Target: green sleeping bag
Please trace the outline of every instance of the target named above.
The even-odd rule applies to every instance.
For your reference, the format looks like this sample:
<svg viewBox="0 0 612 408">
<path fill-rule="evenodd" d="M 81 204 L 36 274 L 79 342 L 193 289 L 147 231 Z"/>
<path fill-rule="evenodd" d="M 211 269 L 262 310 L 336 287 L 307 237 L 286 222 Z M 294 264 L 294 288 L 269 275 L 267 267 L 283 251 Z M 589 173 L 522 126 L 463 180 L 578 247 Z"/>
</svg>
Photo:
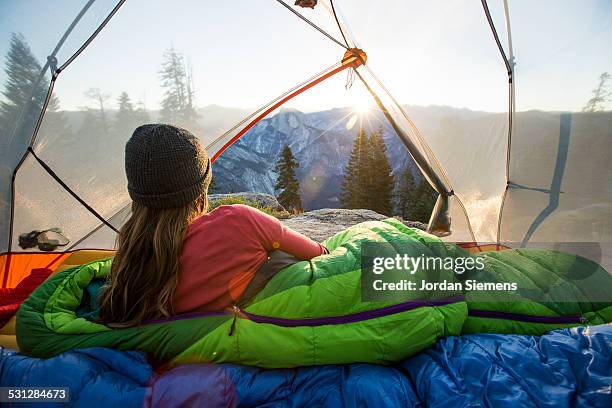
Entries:
<svg viewBox="0 0 612 408">
<path fill-rule="evenodd" d="M 483 302 L 478 296 L 461 290 L 440 292 L 404 291 L 385 301 L 366 301 L 362 300 L 361 251 L 362 243 L 380 243 L 417 256 L 423 253 L 444 257 L 471 257 L 468 252 L 452 244 L 444 244 L 436 237 L 405 226 L 397 220 L 390 219 L 383 222 L 366 222 L 350 228 L 325 241 L 330 254 L 294 264 L 282 270 L 268 282 L 263 290 L 241 308 L 213 313 L 192 314 L 146 322 L 137 327 L 113 329 L 86 319 L 83 310 L 87 287 L 108 274 L 111 260 L 98 261 L 61 272 L 44 283 L 22 304 L 17 316 L 17 340 L 22 353 L 39 357 L 49 357 L 70 349 L 96 346 L 147 351 L 155 362 L 172 365 L 195 362 L 230 362 L 270 368 L 361 362 L 387 364 L 404 359 L 434 344 L 440 337 L 476 331 L 493 332 L 544 332 L 558 327 L 610 321 L 610 304 L 594 304 L 586 301 L 569 308 L 557 307 L 529 300 L 515 302 L 517 295 L 500 304 Z M 541 261 L 551 251 L 508 250 L 494 253 L 479 254 L 485 261 L 485 269 L 478 272 L 500 280 L 507 276 L 532 276 L 526 280 L 538 282 L 534 274 L 547 278 L 552 273 L 542 261 L 536 269 L 524 261 L 527 256 Z M 439 270 L 439 278 L 454 281 L 466 279 L 450 270 Z M 560 285 L 561 290 L 580 290 L 574 280 L 564 285 L 561 273 L 553 286 Z M 598 268 L 598 277 L 610 284 L 610 278 L 605 270 Z M 589 261 L 569 254 L 572 264 Z M 558 319 L 533 322 L 529 319 L 539 316 Z M 535 285 L 538 290 L 546 292 L 549 288 Z M 471 301 L 477 308 L 467 311 Z"/>
<path fill-rule="evenodd" d="M 612 302 L 608 301 L 612 296 L 612 278 L 609 273 L 595 262 L 579 256 L 553 250 L 531 249 L 515 249 L 476 254 L 484 259 L 485 267 L 482 271 L 470 271 L 469 278 L 481 282 L 515 282 L 519 290 L 496 293 L 494 302 L 489 292 L 466 291 L 465 295 L 469 311 L 462 333 L 481 333 L 486 332 L 540 335 L 556 328 L 576 326 L 582 324 L 594 325 L 612 322 Z"/>
</svg>

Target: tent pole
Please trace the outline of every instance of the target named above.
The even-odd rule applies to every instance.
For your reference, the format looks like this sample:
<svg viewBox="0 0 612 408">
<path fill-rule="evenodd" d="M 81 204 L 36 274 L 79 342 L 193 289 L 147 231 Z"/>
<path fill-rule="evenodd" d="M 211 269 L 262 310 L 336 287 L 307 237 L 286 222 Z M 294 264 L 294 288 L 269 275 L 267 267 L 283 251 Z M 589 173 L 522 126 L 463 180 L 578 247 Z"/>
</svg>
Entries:
<svg viewBox="0 0 612 408">
<path fill-rule="evenodd" d="M 504 0 L 504 11 L 506 27 L 507 31 L 508 47 L 509 56 L 507 56 L 499 38 L 495 25 L 492 19 L 488 5 L 486 0 L 481 0 L 486 19 L 490 27 L 493 36 L 505 65 L 507 71 L 508 81 L 508 129 L 507 140 L 506 163 L 506 183 L 502 195 L 498 218 L 496 242 L 499 246 L 501 239 L 501 231 L 502 217 L 505 203 L 510 185 L 510 157 L 515 106 L 514 89 L 515 91 L 514 78 L 514 66 L 515 66 L 511 34 L 510 22 L 508 2 Z"/>
</svg>

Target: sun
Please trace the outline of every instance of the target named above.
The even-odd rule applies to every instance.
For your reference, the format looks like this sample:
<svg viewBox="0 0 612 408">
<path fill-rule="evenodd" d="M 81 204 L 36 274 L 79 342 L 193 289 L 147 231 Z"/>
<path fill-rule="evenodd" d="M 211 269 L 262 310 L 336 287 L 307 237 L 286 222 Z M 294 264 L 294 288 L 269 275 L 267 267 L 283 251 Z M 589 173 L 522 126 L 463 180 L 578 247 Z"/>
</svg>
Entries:
<svg viewBox="0 0 612 408">
<path fill-rule="evenodd" d="M 362 123 L 364 119 L 369 121 L 369 114 L 375 110 L 375 102 L 372 97 L 367 91 L 360 89 L 356 89 L 352 88 L 350 95 L 350 113 L 347 114 L 348 119 L 345 127 L 350 130 L 358 123 Z"/>
<path fill-rule="evenodd" d="M 355 114 L 363 115 L 366 114 L 373 109 L 373 99 L 368 93 L 355 93 L 352 97 L 352 109 Z"/>
</svg>

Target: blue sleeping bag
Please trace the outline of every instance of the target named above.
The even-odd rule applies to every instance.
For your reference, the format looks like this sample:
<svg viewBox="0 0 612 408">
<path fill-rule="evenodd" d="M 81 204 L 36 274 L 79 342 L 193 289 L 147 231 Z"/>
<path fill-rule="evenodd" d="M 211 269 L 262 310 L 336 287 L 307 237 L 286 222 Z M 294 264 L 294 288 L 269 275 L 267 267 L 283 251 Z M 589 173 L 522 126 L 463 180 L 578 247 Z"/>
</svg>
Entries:
<svg viewBox="0 0 612 408">
<path fill-rule="evenodd" d="M 97 348 L 74 350 L 46 360 L 26 357 L 9 350 L 0 350 L 0 386 L 68 386 L 74 407 L 167 407 L 190 406 L 222 407 L 233 406 L 369 406 L 426 406 L 433 407 L 466 406 L 539 406 L 562 407 L 579 406 L 612 407 L 612 324 L 557 330 L 542 336 L 483 334 L 444 338 L 433 347 L 395 366 L 360 364 L 270 370 L 227 364 L 218 365 L 202 364 L 183 365 L 159 374 L 154 372 L 142 353 Z M 24 407 L 33 406 L 25 402 Z"/>
</svg>

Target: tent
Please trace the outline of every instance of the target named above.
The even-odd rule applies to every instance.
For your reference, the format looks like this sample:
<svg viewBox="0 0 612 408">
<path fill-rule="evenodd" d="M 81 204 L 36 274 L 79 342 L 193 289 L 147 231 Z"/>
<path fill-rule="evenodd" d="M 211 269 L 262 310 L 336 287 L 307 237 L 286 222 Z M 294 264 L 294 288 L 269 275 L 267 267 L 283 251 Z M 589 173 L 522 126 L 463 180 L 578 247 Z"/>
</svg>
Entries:
<svg viewBox="0 0 612 408">
<path fill-rule="evenodd" d="M 69 254 L 84 249 L 112 249 L 116 233 L 130 210 L 123 170 L 123 147 L 134 126 L 156 118 L 193 126 L 214 159 L 285 107 L 299 100 L 313 110 L 328 100 L 340 106 L 369 98 L 369 106 L 402 143 L 401 155 L 412 161 L 439 195 L 428 226 L 449 241 L 563 248 L 612 266 L 612 169 L 608 157 L 612 149 L 612 117 L 603 86 L 591 91 L 609 69 L 612 7 L 604 2 L 571 3 L 494 0 L 439 2 L 388 1 L 384 2 L 321 0 L 312 9 L 277 0 L 263 2 L 235 1 L 222 6 L 207 2 L 185 1 L 177 3 L 137 0 L 90 0 L 82 4 L 64 2 L 59 4 L 25 3 L 1 13 L 7 60 L 0 116 L 0 287 L 13 288 L 36 267 L 55 266 Z M 195 84 L 220 98 L 219 104 L 260 107 L 234 111 L 222 117 L 212 114 L 197 119 Z M 22 244 L 26 233 L 59 228 L 69 242 L 46 251 Z M 133 101 L 118 99 L 131 114 L 120 123 L 119 111 L 110 109 L 106 86 L 131 90 Z M 445 117 L 443 106 L 436 120 L 425 120 L 427 112 L 409 104 L 421 102 L 465 108 Z M 335 126 L 350 128 L 351 114 L 340 124 L 329 125 L 329 137 L 338 137 Z M 178 76 L 182 81 L 178 88 L 167 84 Z M 233 126 L 226 118 L 237 118 Z"/>
</svg>

